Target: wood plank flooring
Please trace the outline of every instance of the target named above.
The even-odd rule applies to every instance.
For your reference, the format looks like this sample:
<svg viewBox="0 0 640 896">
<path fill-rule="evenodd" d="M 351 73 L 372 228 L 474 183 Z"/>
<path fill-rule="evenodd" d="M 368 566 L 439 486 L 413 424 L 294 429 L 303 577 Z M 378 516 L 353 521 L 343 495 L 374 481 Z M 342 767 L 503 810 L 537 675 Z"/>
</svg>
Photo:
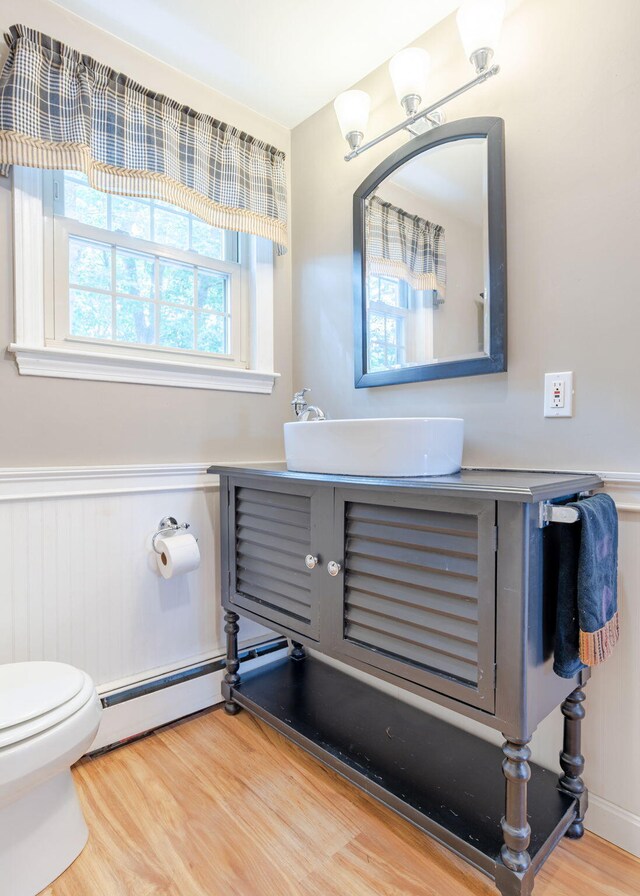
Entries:
<svg viewBox="0 0 640 896">
<path fill-rule="evenodd" d="M 162 730 L 145 739 L 76 766 L 75 775 L 91 833 L 89 843 L 77 861 L 44 892 L 43 896 L 254 896 L 496 896 L 493 884 L 483 876 L 244 711 L 233 718 L 216 709 Z M 581 842 L 564 841 L 542 870 L 536 883 L 535 896 L 636 896 L 640 891 L 640 861 L 589 833 Z"/>
</svg>

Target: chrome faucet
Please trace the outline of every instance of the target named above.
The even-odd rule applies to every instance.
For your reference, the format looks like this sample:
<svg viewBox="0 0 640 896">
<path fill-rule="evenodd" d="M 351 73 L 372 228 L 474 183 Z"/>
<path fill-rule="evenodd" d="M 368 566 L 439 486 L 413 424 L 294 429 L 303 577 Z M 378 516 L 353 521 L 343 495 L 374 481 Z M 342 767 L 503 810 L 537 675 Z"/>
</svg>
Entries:
<svg viewBox="0 0 640 896">
<path fill-rule="evenodd" d="M 305 393 L 312 390 L 307 387 L 295 393 L 290 405 L 293 407 L 296 418 L 303 422 L 314 421 L 323 421 L 327 418 L 321 408 L 314 405 L 308 405 L 305 399 Z"/>
</svg>

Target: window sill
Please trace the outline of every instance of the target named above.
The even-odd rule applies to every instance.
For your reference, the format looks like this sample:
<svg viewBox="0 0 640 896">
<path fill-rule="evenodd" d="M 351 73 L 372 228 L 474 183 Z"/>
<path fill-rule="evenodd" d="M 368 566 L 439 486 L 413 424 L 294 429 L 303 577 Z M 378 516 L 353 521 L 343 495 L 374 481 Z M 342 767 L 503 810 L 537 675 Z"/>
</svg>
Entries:
<svg viewBox="0 0 640 896">
<path fill-rule="evenodd" d="M 170 361 L 113 354 L 102 354 L 48 347 L 12 344 L 7 348 L 15 355 L 20 375 L 115 382 L 266 394 L 271 394 L 278 373 L 259 371 L 194 363 Z"/>
</svg>

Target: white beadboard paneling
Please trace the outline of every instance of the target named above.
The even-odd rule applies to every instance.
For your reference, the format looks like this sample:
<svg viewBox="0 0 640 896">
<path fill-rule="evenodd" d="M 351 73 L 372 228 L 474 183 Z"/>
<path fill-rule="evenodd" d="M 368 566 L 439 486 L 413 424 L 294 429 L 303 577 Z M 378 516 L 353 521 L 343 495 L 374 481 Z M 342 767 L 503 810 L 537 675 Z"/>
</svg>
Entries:
<svg viewBox="0 0 640 896">
<path fill-rule="evenodd" d="M 219 654 L 224 644 L 219 596 L 218 553 L 218 481 L 201 465 L 179 465 L 175 467 L 78 468 L 71 470 L 0 470 L 0 568 L 3 574 L 0 601 L 0 662 L 46 659 L 68 662 L 89 672 L 99 687 L 118 680 L 145 680 L 154 670 L 176 668 Z M 158 574 L 149 540 L 160 519 L 168 514 L 188 523 L 199 540 L 201 568 L 172 580 L 165 580 Z M 242 624 L 242 640 L 252 640 L 266 631 L 247 620 Z"/>
</svg>

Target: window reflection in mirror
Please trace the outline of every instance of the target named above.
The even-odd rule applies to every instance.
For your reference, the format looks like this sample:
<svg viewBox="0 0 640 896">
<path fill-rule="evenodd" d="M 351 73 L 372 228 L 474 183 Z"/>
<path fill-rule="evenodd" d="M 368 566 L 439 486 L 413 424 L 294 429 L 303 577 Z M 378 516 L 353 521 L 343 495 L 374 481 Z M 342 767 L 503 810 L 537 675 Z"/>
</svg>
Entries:
<svg viewBox="0 0 640 896">
<path fill-rule="evenodd" d="M 437 145 L 402 164 L 376 186 L 364 201 L 365 231 L 366 338 L 367 370 L 372 373 L 457 360 L 488 357 L 490 333 L 488 255 L 487 150 L 485 137 L 471 137 Z"/>
</svg>

